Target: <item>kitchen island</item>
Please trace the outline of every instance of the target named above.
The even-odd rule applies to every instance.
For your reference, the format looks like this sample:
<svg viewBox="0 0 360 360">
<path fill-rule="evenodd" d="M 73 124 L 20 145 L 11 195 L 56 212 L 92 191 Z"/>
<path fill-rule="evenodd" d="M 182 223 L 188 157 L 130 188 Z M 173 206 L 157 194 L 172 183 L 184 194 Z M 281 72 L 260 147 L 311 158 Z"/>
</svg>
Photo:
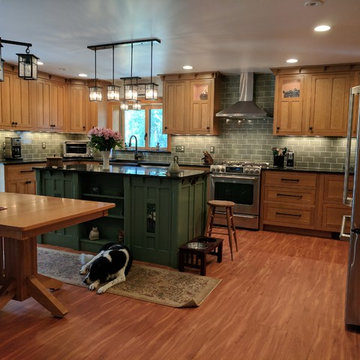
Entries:
<svg viewBox="0 0 360 360">
<path fill-rule="evenodd" d="M 110 210 L 107 217 L 42 235 L 40 241 L 44 243 L 68 247 L 75 249 L 97 252 L 105 243 L 122 241 L 131 248 L 135 259 L 169 266 L 177 267 L 177 254 L 179 246 L 197 236 L 202 235 L 205 223 L 207 191 L 207 171 L 195 170 L 184 170 L 175 176 L 169 176 L 166 167 L 154 166 L 130 166 L 112 165 L 108 171 L 97 165 L 84 164 L 82 165 L 65 165 L 61 168 L 36 167 L 37 194 L 66 198 L 104 201 L 115 203 L 116 207 Z M 93 227 L 97 227 L 100 234 L 99 240 L 89 240 L 89 233 Z"/>
</svg>

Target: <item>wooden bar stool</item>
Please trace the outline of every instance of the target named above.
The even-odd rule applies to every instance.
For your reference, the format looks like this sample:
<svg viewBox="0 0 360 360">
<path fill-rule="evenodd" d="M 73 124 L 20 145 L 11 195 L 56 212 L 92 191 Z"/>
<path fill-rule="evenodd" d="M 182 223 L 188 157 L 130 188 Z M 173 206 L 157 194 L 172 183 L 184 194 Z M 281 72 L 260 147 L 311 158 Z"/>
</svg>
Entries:
<svg viewBox="0 0 360 360">
<path fill-rule="evenodd" d="M 236 229 L 234 224 L 233 213 L 233 208 L 235 205 L 235 203 L 231 201 L 215 200 L 211 200 L 207 202 L 209 206 L 205 231 L 205 236 L 211 237 L 212 234 L 220 234 L 224 235 L 223 233 L 215 232 L 213 230 L 213 224 L 217 206 L 218 207 L 225 208 L 226 219 L 227 223 L 228 234 L 229 244 L 231 255 L 231 260 L 233 260 L 233 256 L 232 239 L 235 241 L 236 251 L 238 251 L 238 246 L 237 242 Z"/>
</svg>

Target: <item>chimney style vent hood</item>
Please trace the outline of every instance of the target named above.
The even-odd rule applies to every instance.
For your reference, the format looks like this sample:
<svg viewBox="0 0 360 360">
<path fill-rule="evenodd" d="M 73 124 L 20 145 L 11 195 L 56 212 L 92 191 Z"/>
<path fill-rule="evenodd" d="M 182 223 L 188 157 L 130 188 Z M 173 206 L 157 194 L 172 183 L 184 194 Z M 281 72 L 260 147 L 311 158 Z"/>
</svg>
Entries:
<svg viewBox="0 0 360 360">
<path fill-rule="evenodd" d="M 252 72 L 250 73 L 240 73 L 240 97 L 239 101 L 227 108 L 217 113 L 215 117 L 219 117 L 233 119 L 255 119 L 262 118 L 266 117 L 266 112 L 258 107 L 253 101 L 253 85 L 254 77 Z"/>
</svg>

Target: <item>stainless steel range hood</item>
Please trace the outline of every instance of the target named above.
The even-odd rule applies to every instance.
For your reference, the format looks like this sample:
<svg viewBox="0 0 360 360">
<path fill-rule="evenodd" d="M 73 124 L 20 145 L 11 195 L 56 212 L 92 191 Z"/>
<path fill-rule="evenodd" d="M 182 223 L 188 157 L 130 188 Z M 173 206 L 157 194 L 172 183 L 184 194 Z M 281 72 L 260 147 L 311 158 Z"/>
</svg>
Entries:
<svg viewBox="0 0 360 360">
<path fill-rule="evenodd" d="M 217 113 L 216 117 L 226 118 L 233 119 L 255 119 L 262 118 L 266 117 L 266 112 L 257 106 L 253 101 L 253 84 L 254 78 L 253 73 L 240 73 L 240 97 L 239 101 L 227 108 Z"/>
</svg>

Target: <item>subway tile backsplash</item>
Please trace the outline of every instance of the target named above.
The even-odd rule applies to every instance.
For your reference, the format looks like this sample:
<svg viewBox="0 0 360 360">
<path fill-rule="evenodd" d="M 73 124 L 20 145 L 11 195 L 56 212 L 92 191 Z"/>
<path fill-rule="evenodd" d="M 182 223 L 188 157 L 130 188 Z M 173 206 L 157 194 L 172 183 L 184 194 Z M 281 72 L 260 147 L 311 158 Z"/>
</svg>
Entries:
<svg viewBox="0 0 360 360">
<path fill-rule="evenodd" d="M 215 146 L 215 151 L 212 155 L 216 163 L 226 160 L 251 160 L 272 162 L 272 147 L 286 147 L 295 152 L 295 165 L 311 169 L 319 168 L 323 169 L 342 170 L 345 156 L 346 139 L 342 138 L 308 137 L 272 136 L 275 77 L 271 74 L 255 74 L 254 85 L 254 99 L 257 104 L 266 111 L 268 115 L 266 119 L 247 121 L 216 119 L 220 122 L 221 132 L 220 136 L 172 136 L 171 153 L 144 153 L 144 160 L 160 162 L 170 162 L 172 156 L 177 155 L 181 163 L 202 164 L 203 151 L 210 151 L 210 146 Z M 0 131 L 0 143 L 4 142 L 5 136 L 20 136 L 22 141 L 22 153 L 24 159 L 44 159 L 48 156 L 57 155 L 62 155 L 63 150 L 62 145 L 65 139 L 86 139 L 87 135 L 37 132 L 26 132 Z M 239 76 L 225 76 L 224 81 L 224 89 L 222 99 L 222 109 L 238 101 L 239 95 Z M 133 159 L 135 154 L 128 152 L 115 151 L 113 157 L 124 159 Z M 185 145 L 185 152 L 176 152 L 176 145 Z M 42 142 L 46 142 L 46 149 L 42 148 Z"/>
</svg>

